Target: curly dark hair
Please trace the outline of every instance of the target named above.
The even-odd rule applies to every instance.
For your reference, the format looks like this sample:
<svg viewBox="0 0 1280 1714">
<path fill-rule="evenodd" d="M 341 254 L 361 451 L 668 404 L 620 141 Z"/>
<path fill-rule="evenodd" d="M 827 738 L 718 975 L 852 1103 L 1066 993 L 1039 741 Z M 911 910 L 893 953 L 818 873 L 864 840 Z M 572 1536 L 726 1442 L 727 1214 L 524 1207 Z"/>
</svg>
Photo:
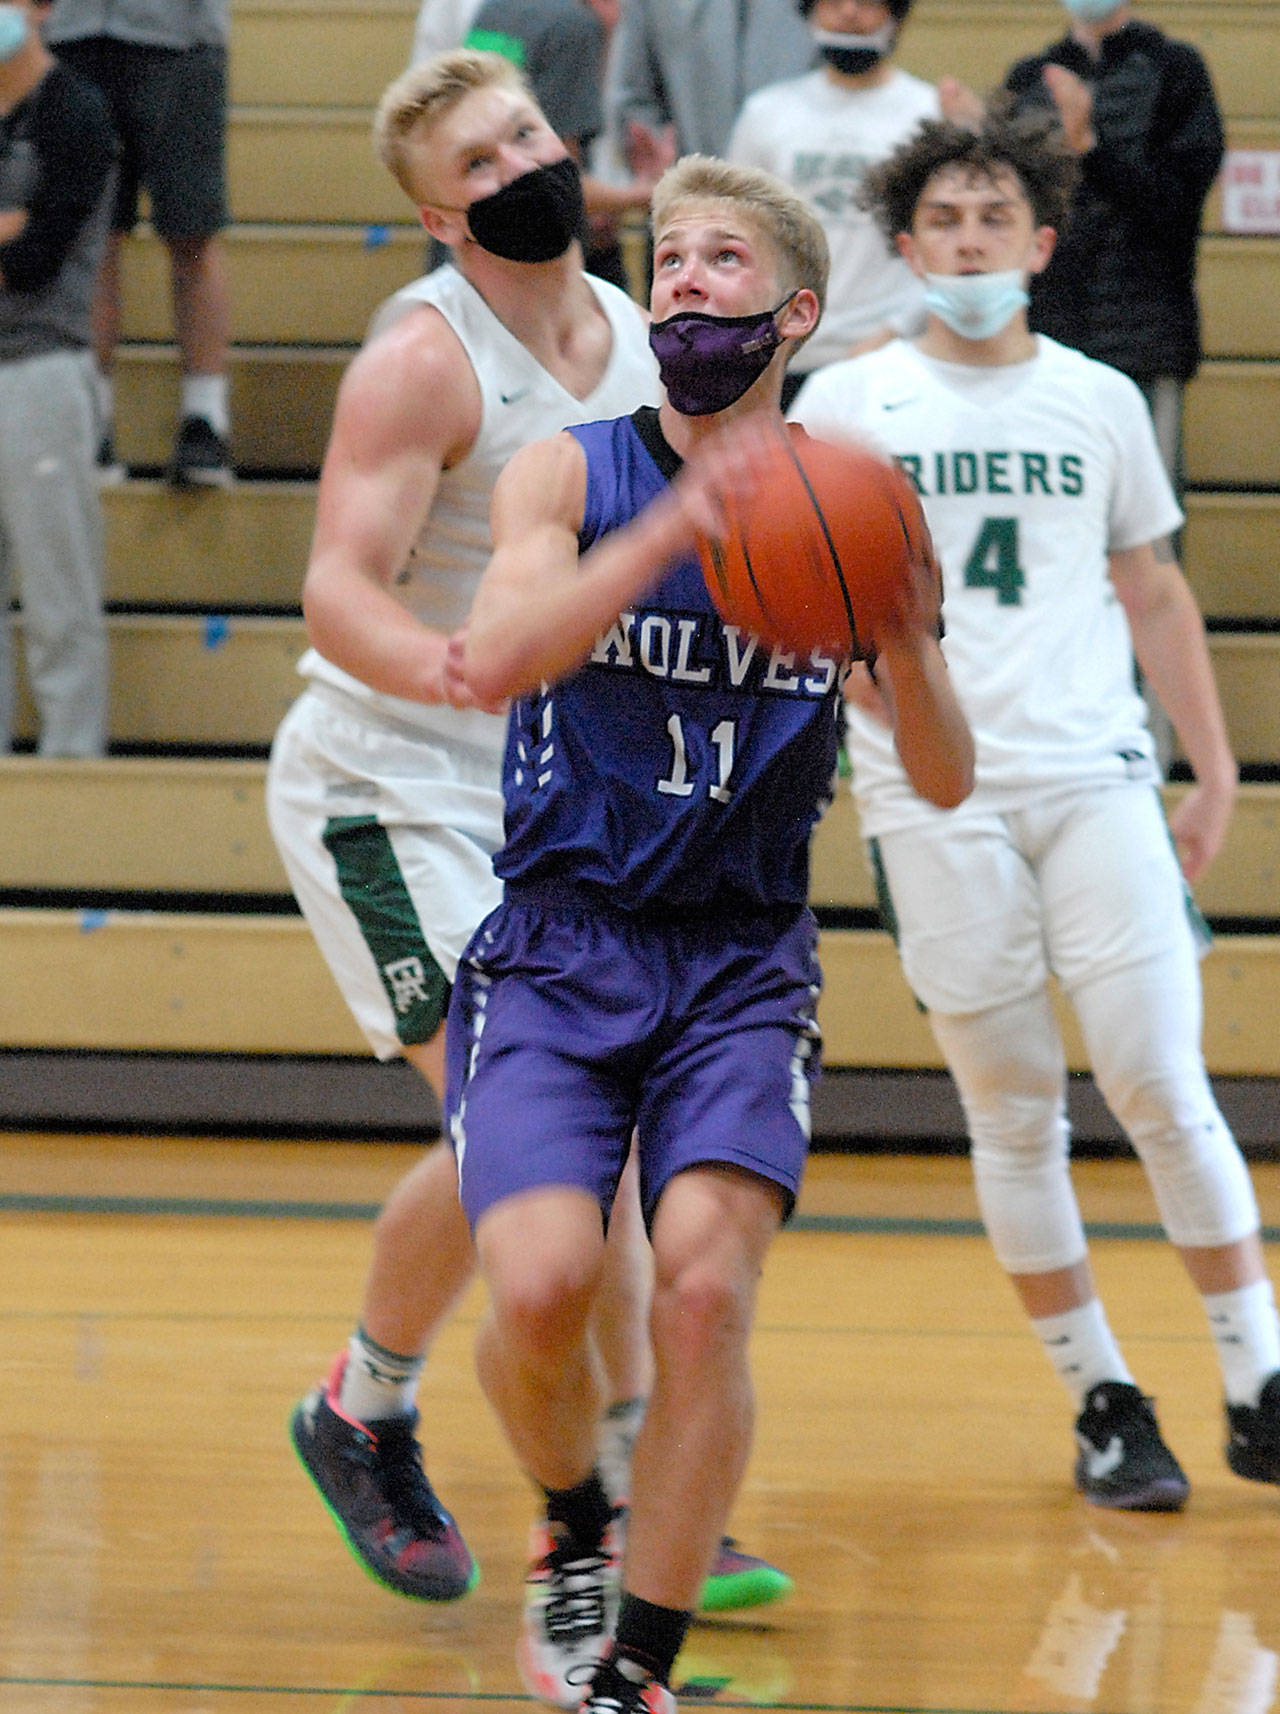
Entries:
<svg viewBox="0 0 1280 1714">
<path fill-rule="evenodd" d="M 993 100 L 979 125 L 971 127 L 945 120 L 928 120 L 891 156 L 868 171 L 859 195 L 860 204 L 874 216 L 892 249 L 898 234 L 911 232 L 915 211 L 927 183 L 937 172 L 950 167 L 966 168 L 972 177 L 991 179 L 1008 170 L 1017 177 L 1030 203 L 1036 224 L 1063 229 L 1079 172 L 1078 158 L 1069 150 L 1056 115 L 1015 115 Z"/>
</svg>

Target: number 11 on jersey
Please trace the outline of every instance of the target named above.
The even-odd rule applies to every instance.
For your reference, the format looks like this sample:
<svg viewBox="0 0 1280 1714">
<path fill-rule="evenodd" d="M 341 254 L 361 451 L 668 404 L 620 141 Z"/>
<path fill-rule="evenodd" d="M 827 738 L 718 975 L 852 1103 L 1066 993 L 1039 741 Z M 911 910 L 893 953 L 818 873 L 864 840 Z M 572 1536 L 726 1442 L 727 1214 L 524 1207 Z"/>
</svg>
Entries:
<svg viewBox="0 0 1280 1714">
<path fill-rule="evenodd" d="M 672 745 L 672 761 L 667 775 L 656 780 L 658 794 L 687 797 L 693 793 L 694 787 L 688 772 L 688 754 L 683 722 L 679 714 L 672 714 L 667 721 L 667 729 Z M 734 761 L 736 727 L 734 720 L 724 719 L 711 730 L 710 739 L 717 752 L 717 782 L 708 786 L 709 797 L 719 802 L 728 802 L 732 794 L 728 785 Z"/>
</svg>

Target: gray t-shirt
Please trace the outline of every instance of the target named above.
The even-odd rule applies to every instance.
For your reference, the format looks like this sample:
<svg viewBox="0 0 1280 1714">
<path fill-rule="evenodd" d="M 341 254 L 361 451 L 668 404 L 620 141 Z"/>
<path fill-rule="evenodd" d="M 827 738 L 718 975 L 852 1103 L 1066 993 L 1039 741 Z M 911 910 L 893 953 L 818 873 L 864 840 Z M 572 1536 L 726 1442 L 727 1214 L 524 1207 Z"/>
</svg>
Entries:
<svg viewBox="0 0 1280 1714">
<path fill-rule="evenodd" d="M 207 44 L 228 45 L 230 37 L 231 0 L 56 0 L 44 31 L 49 45 L 95 37 L 106 37 L 132 44 L 181 50 Z"/>
<path fill-rule="evenodd" d="M 105 239 L 115 177 L 116 142 L 104 101 L 98 91 L 55 62 L 34 90 L 0 121 L 0 208 L 24 210 L 28 218 L 21 234 L 0 246 L 0 363 L 90 346 L 90 310 L 93 286 Z"/>
<path fill-rule="evenodd" d="M 611 127 L 624 134 L 627 121 L 634 118 L 652 126 L 674 123 L 678 152 L 723 155 L 745 98 L 768 83 L 801 75 L 816 63 L 818 56 L 813 36 L 792 0 L 625 0 L 613 40 L 606 82 L 606 109 Z"/>
<path fill-rule="evenodd" d="M 549 124 L 562 139 L 576 140 L 585 147 L 603 127 L 603 66 L 606 41 L 604 27 L 586 0 L 482 0 L 466 40 L 468 46 L 501 51 L 521 67 Z"/>
</svg>

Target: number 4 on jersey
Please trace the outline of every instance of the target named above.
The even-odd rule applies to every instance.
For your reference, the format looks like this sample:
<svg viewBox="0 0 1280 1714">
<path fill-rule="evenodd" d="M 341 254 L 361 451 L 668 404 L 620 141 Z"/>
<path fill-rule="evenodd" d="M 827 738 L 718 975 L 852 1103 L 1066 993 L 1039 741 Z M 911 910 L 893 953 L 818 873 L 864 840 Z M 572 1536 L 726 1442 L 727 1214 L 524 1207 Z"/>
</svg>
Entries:
<svg viewBox="0 0 1280 1714">
<path fill-rule="evenodd" d="M 1026 578 L 1019 562 L 1018 543 L 1018 519 L 1011 517 L 987 517 L 984 522 L 964 567 L 963 580 L 966 587 L 995 589 L 999 605 L 1019 605 Z"/>
</svg>

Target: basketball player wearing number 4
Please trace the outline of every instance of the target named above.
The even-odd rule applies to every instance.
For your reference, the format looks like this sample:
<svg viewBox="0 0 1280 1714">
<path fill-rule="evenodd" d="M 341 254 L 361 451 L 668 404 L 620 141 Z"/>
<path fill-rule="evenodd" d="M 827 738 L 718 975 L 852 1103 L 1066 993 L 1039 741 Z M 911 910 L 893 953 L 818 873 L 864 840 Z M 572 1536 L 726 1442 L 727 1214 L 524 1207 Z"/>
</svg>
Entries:
<svg viewBox="0 0 1280 1714">
<path fill-rule="evenodd" d="M 796 1192 L 808 1142 L 808 1089 L 817 1061 L 815 931 L 807 903 L 809 837 L 833 777 L 840 673 L 834 659 L 786 662 L 745 638 L 728 639 L 699 570 L 694 536 L 723 527 L 723 495 L 748 493 L 783 431 L 779 404 L 785 356 L 816 324 L 826 277 L 826 243 L 809 210 L 776 179 L 695 156 L 671 169 L 654 191 L 653 342 L 667 395 L 660 408 L 572 430 L 519 452 L 499 478 L 492 509 L 493 550 L 452 664 L 480 702 L 513 697 L 504 770 L 507 842 L 495 860 L 505 900 L 479 927 L 460 963 L 448 1023 L 448 1123 L 491 1308 L 476 1345 L 481 1379 L 516 1453 L 568 1534 L 553 1557 L 534 1552 L 517 1661 L 535 1697 L 598 1714 L 670 1714 L 669 1675 L 746 1461 L 753 1412 L 746 1348 L 762 1259 Z M 632 1497 L 620 1591 L 606 1505 L 592 1476 L 597 1395 L 585 1330 L 602 1259 L 602 1227 L 634 1127 L 656 1274 L 650 1324 L 657 1377 L 634 1453 Z M 941 805 L 969 789 L 973 750 L 937 648 L 937 579 L 922 565 L 879 620 L 876 641 L 895 695 L 896 736 L 911 779 Z"/>
<path fill-rule="evenodd" d="M 1051 970 L 1074 1005 L 1099 1087 L 1141 1157 L 1165 1226 L 1203 1300 L 1223 1372 L 1229 1468 L 1253 1481 L 1280 1482 L 1280 1338 L 1249 1175 L 1211 1093 L 1202 1056 L 1196 915 L 1186 890 L 1222 847 L 1237 778 L 1197 606 L 1167 543 L 1181 521 L 1138 389 L 1118 372 L 1027 331 L 1025 284 L 1048 260 L 1076 167 L 1043 130 L 994 117 L 973 132 L 934 121 L 869 178 L 866 195 L 885 232 L 927 284 L 930 318 L 922 337 L 822 371 L 799 394 L 793 415 L 814 434 L 866 432 L 896 453 L 916 480 L 944 572 L 947 659 L 977 742 L 977 787 L 945 821 L 910 792 L 877 716 L 875 685 L 863 674 L 847 737 L 863 824 L 885 881 L 906 976 L 928 1012 L 965 1106 L 978 1199 L 991 1241 L 1077 1411 L 1075 1483 L 1091 1503 L 1125 1509 L 1178 1510 L 1189 1488 L 1114 1340 L 1095 1289 L 1069 1174 L 1064 1052 L 1046 989 Z M 1196 780 L 1164 825 L 1144 704 L 1134 689 L 1133 651 L 1171 717 Z"/>
</svg>

